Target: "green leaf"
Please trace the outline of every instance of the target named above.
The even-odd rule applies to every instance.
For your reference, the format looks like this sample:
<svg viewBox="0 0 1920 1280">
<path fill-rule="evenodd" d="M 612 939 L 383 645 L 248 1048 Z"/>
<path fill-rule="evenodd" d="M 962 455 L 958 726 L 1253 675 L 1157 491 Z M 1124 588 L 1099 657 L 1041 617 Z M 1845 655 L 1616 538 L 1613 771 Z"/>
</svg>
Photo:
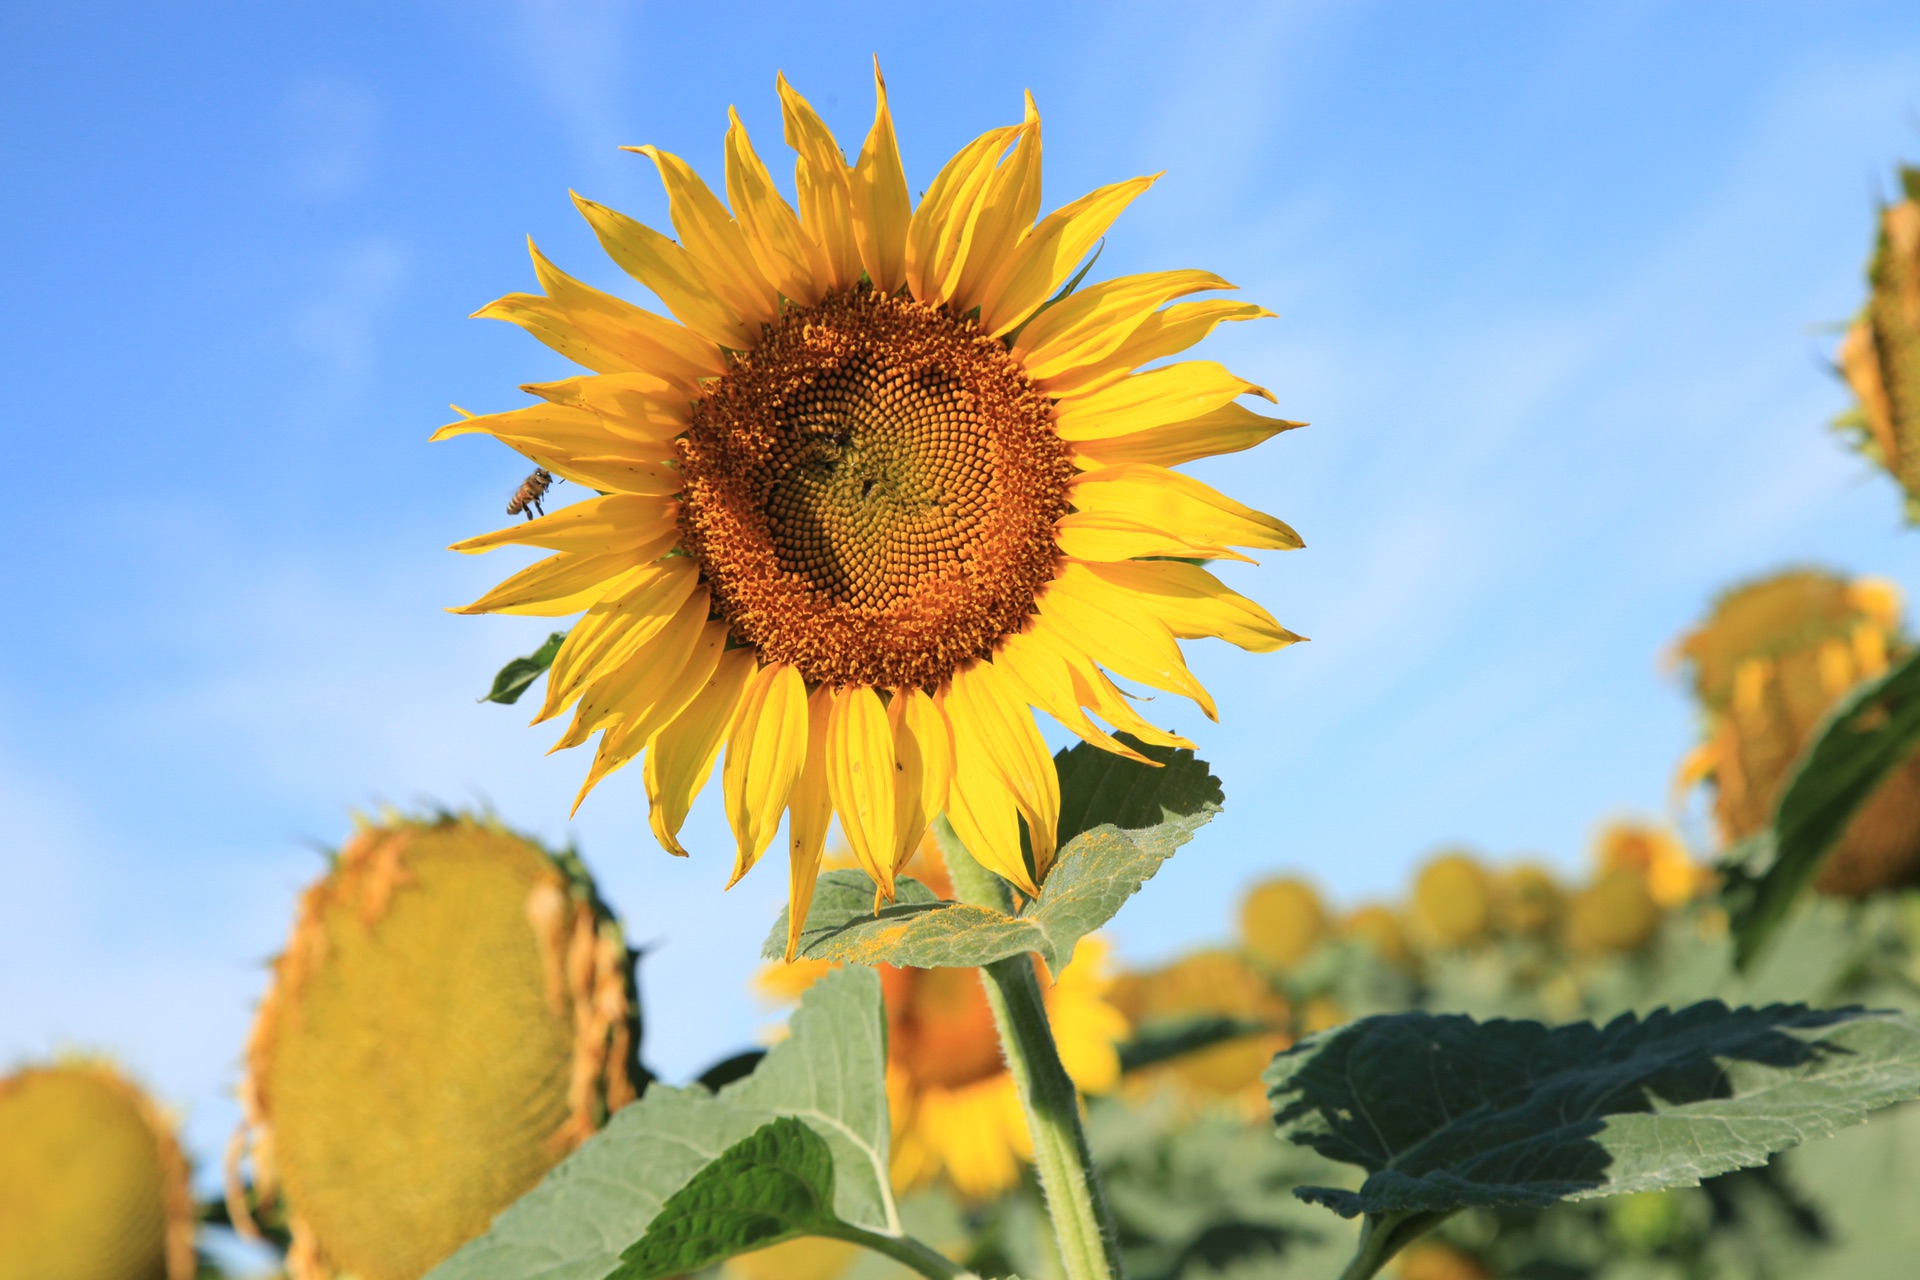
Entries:
<svg viewBox="0 0 1920 1280">
<path fill-rule="evenodd" d="M 1269 1023 L 1219 1015 L 1192 1016 L 1149 1020 L 1135 1029 L 1132 1038 L 1117 1047 L 1122 1073 L 1129 1073 L 1160 1064 L 1199 1050 L 1251 1035 L 1269 1034 L 1276 1029 Z"/>
<path fill-rule="evenodd" d="M 1911 756 L 1920 739 L 1920 648 L 1916 649 L 1875 680 L 1862 683 L 1832 710 L 1783 791 L 1771 833 L 1771 861 L 1767 857 L 1767 837 L 1738 849 L 1739 857 L 1725 868 L 1727 886 L 1724 892 L 1738 963 L 1745 968 L 1777 929 L 1802 889 L 1813 880 L 1855 813 L 1893 770 Z"/>
<path fill-rule="evenodd" d="M 1219 784 L 1191 751 L 1146 746 L 1129 740 L 1130 745 L 1164 764 L 1153 768 L 1083 744 L 1056 755 L 1062 793 L 1060 836 L 1064 844 L 1039 895 L 1011 914 L 971 905 L 944 902 L 909 877 L 897 881 L 895 903 L 873 912 L 874 884 L 862 871 L 846 870 L 822 874 L 801 937 L 799 955 L 811 959 L 920 967 L 975 967 L 1024 952 L 1038 952 L 1056 972 L 1070 962 L 1077 940 L 1105 924 L 1179 846 L 1219 811 L 1223 799 Z M 784 956 L 788 922 L 784 913 L 768 936 L 763 953 L 769 959 Z"/>
<path fill-rule="evenodd" d="M 801 1122 L 784 1116 L 761 1127 L 705 1167 L 663 1205 L 640 1241 L 626 1250 L 615 1280 L 656 1280 L 713 1265 L 739 1253 L 767 1247 L 801 1235 L 835 1234 L 841 1224 L 832 1212 L 834 1159 L 825 1141 Z"/>
<path fill-rule="evenodd" d="M 885 1018 L 877 974 L 861 968 L 828 973 L 808 991 L 791 1022 L 790 1037 L 771 1049 L 752 1074 L 713 1094 L 704 1088 L 677 1089 L 658 1084 L 612 1117 L 604 1129 L 552 1170 L 540 1184 L 497 1217 L 490 1232 L 469 1243 L 431 1273 L 433 1280 L 602 1280 L 620 1265 L 622 1250 L 640 1240 L 664 1205 L 707 1165 L 781 1115 L 798 1118 L 821 1137 L 834 1162 L 833 1209 L 846 1222 L 897 1236 L 898 1219 L 887 1178 L 890 1139 L 884 1086 Z"/>
<path fill-rule="evenodd" d="M 529 655 L 513 659 L 504 665 L 497 674 L 490 691 L 478 701 L 513 704 L 538 677 L 548 670 L 566 636 L 567 632 L 553 632 L 539 648 Z"/>
<path fill-rule="evenodd" d="M 1376 1017 L 1313 1038 L 1275 1059 L 1266 1076 L 1280 1134 L 1368 1173 L 1358 1192 L 1305 1186 L 1294 1193 L 1349 1217 L 1364 1213 L 1371 1219 L 1443 1216 L 1469 1206 L 1532 1205 L 1698 1184 L 1712 1175 L 1763 1163 L 1771 1154 L 1863 1121 L 1872 1110 L 1920 1095 L 1920 1020 L 1912 1015 L 1858 1010 L 1817 1011 L 1794 1005 L 1732 1009 L 1716 1001 L 1646 1017 L 1622 1016 L 1603 1028 L 1409 1013 Z"/>
</svg>

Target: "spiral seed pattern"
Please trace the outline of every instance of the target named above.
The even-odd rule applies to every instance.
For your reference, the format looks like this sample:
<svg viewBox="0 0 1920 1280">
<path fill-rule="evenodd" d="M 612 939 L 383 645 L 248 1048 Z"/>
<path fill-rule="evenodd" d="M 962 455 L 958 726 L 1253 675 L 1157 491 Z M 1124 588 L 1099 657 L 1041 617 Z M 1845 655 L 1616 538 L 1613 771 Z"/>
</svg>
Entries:
<svg viewBox="0 0 1920 1280">
<path fill-rule="evenodd" d="M 1020 627 L 1038 591 L 1055 574 L 1054 522 L 1067 511 L 1071 462 L 1052 425 L 1052 410 L 1002 344 L 944 310 L 862 287 L 787 314 L 698 401 L 680 448 L 686 483 L 682 516 L 684 544 L 698 560 L 737 642 L 754 646 L 770 661 L 792 662 L 810 682 L 937 688 L 963 660 L 989 653 L 995 641 Z"/>
</svg>

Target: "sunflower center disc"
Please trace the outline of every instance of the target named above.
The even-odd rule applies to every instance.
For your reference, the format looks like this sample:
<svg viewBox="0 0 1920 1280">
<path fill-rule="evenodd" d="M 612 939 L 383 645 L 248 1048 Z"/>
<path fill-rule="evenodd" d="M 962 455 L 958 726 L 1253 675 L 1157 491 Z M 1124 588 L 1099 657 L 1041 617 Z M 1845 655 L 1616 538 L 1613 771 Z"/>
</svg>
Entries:
<svg viewBox="0 0 1920 1280">
<path fill-rule="evenodd" d="M 944 310 L 862 288 L 789 312 L 696 403 L 683 445 L 685 545 L 698 560 L 735 640 L 756 647 L 768 661 L 791 662 L 809 682 L 935 687 L 966 659 L 987 654 L 996 640 L 1020 627 L 1038 591 L 1054 574 L 1053 524 L 1067 509 L 1071 462 L 1052 425 L 1052 410 L 1002 344 Z"/>
</svg>

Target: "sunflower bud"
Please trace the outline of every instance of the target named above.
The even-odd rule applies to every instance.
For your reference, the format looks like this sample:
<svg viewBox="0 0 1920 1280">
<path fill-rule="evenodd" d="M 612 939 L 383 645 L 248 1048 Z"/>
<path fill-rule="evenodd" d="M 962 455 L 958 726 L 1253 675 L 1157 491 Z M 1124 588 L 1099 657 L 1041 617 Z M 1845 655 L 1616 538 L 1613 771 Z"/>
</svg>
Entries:
<svg viewBox="0 0 1920 1280">
<path fill-rule="evenodd" d="M 1832 705 L 1857 682 L 1882 674 L 1899 642 L 1897 588 L 1878 580 L 1849 581 L 1818 570 L 1791 570 L 1735 589 L 1720 600 L 1708 621 L 1679 642 L 1706 722 L 1706 739 L 1682 767 L 1679 782 L 1713 781 L 1714 814 L 1723 839 L 1731 843 L 1768 826 L 1797 760 Z M 1853 896 L 1920 881 L 1920 761 L 1908 761 L 1859 810 L 1815 883 L 1823 892 Z"/>
<path fill-rule="evenodd" d="M 1905 198 L 1883 209 L 1874 253 L 1868 268 L 1870 294 L 1865 307 L 1847 331 L 1836 354 L 1839 371 L 1857 397 L 1856 405 L 1835 424 L 1856 437 L 1860 451 L 1884 467 L 1906 492 L 1908 520 L 1920 523 L 1920 168 L 1901 171 Z"/>
<path fill-rule="evenodd" d="M 1412 911 L 1416 926 L 1429 940 L 1443 947 L 1465 947 L 1484 941 L 1489 934 L 1493 915 L 1493 889 L 1491 877 L 1478 861 L 1465 853 L 1453 852 L 1434 857 L 1422 867 L 1415 882 Z"/>
<path fill-rule="evenodd" d="M 187 1167 L 170 1124 L 140 1090 L 103 1063 L 72 1061 L 53 1066 L 27 1068 L 0 1080 L 0 1280 L 189 1280 L 195 1273 L 194 1214 Z"/>
<path fill-rule="evenodd" d="M 1241 901 L 1240 922 L 1243 944 L 1249 952 L 1282 971 L 1293 968 L 1314 951 L 1329 931 L 1327 912 L 1317 891 L 1310 883 L 1292 876 L 1267 880 L 1255 885 Z"/>
<path fill-rule="evenodd" d="M 307 890 L 251 1035 L 242 1092 L 257 1194 L 283 1198 L 293 1239 L 287 1267 L 294 1280 L 319 1280 L 346 1272 L 364 1280 L 414 1280 L 478 1232 L 634 1094 L 637 1022 L 626 946 L 576 858 L 557 857 L 487 821 L 451 817 L 364 828 L 340 851 L 328 873 Z"/>
</svg>

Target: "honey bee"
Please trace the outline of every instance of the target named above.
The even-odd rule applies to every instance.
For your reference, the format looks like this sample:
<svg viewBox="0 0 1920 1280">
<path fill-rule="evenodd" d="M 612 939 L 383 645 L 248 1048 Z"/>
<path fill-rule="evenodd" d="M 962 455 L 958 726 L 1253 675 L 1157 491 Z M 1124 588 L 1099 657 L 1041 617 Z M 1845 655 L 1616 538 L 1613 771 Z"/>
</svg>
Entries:
<svg viewBox="0 0 1920 1280">
<path fill-rule="evenodd" d="M 520 485 L 513 495 L 506 509 L 508 516 L 524 513 L 529 521 L 537 514 L 544 516 L 543 499 L 555 479 L 545 468 L 536 468 Z"/>
</svg>

